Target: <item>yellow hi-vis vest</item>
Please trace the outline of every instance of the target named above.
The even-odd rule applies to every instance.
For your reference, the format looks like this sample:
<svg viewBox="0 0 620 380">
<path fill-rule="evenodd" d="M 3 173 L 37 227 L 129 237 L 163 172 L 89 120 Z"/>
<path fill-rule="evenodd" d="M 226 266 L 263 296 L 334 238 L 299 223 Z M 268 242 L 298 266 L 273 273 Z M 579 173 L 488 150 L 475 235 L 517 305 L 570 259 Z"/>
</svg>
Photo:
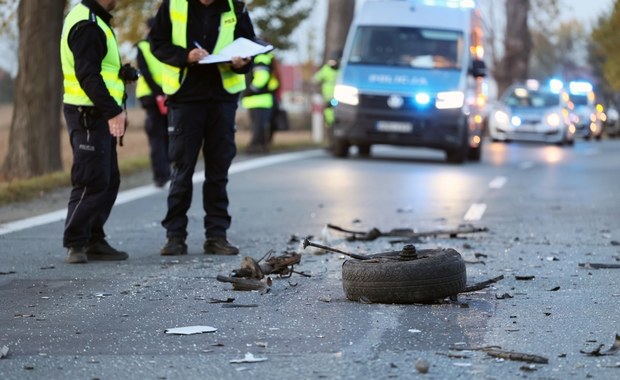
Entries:
<svg viewBox="0 0 620 380">
<path fill-rule="evenodd" d="M 138 42 L 137 46 L 144 58 L 150 74 L 156 84 L 161 87 L 162 86 L 163 68 L 164 64 L 153 55 L 150 48 L 150 43 L 145 40 Z M 153 91 L 149 86 L 144 76 L 140 76 L 137 82 L 136 89 L 136 97 L 139 98 L 146 96 L 152 95 Z"/>
<path fill-rule="evenodd" d="M 259 88 L 264 88 L 264 92 L 250 95 L 244 96 L 241 103 L 243 107 L 247 109 L 260 108 L 273 108 L 274 104 L 274 92 L 279 88 L 279 82 L 273 72 L 273 67 L 272 65 L 274 58 L 273 54 L 268 53 L 258 55 L 254 59 L 255 69 L 252 76 L 252 86 Z M 269 69 L 260 68 L 266 65 Z"/>
<path fill-rule="evenodd" d="M 74 57 L 68 43 L 69 31 L 78 23 L 85 20 L 90 20 L 96 23 L 104 32 L 106 37 L 107 53 L 101 63 L 101 69 L 100 73 L 105 85 L 113 99 L 121 106 L 125 91 L 125 86 L 123 81 L 119 77 L 119 73 L 121 66 L 120 55 L 116 38 L 112 30 L 102 19 L 98 17 L 87 7 L 80 3 L 73 8 L 66 17 L 62 33 L 60 50 L 63 75 L 64 96 L 62 101 L 66 104 L 76 105 L 93 106 L 94 104 L 84 91 L 81 86 L 75 74 L 75 66 Z"/>
<path fill-rule="evenodd" d="M 169 11 L 172 25 L 172 43 L 183 48 L 187 47 L 188 0 L 170 0 L 170 7 Z M 222 13 L 220 23 L 218 38 L 214 50 L 211 54 L 216 54 L 222 49 L 234 41 L 234 35 L 237 19 L 232 0 L 228 0 L 230 11 Z M 245 75 L 234 73 L 228 63 L 217 64 L 222 79 L 223 87 L 227 92 L 233 94 L 241 92 L 245 89 Z M 185 68 L 181 68 L 164 64 L 163 75 L 162 88 L 165 94 L 170 95 L 175 94 L 180 88 L 185 76 Z"/>
</svg>

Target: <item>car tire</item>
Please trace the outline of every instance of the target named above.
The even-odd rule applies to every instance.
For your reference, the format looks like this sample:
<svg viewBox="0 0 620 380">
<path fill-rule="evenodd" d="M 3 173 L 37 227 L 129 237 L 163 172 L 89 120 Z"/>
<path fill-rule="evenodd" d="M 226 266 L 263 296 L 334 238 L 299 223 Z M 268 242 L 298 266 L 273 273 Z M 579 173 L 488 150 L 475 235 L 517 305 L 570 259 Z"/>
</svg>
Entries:
<svg viewBox="0 0 620 380">
<path fill-rule="evenodd" d="M 465 264 L 461 256 L 455 249 L 433 249 L 421 250 L 417 252 L 417 259 L 406 260 L 401 257 L 399 252 L 393 252 L 377 255 L 371 260 L 348 260 L 343 263 L 342 270 L 343 289 L 348 300 L 355 301 L 365 300 L 376 303 L 395 303 L 399 304 L 422 303 L 428 303 L 456 295 L 464 290 L 466 285 L 466 271 Z"/>
<path fill-rule="evenodd" d="M 333 141 L 332 148 L 332 152 L 333 156 L 343 158 L 347 157 L 349 153 L 349 144 L 346 140 L 339 138 L 334 138 Z"/>
<path fill-rule="evenodd" d="M 478 162 L 481 160 L 482 146 L 482 141 L 478 146 L 474 148 L 470 147 L 468 151 L 468 159 L 471 161 Z"/>
<path fill-rule="evenodd" d="M 357 147 L 359 156 L 366 157 L 370 156 L 371 150 L 371 145 L 369 144 L 358 144 Z"/>
</svg>

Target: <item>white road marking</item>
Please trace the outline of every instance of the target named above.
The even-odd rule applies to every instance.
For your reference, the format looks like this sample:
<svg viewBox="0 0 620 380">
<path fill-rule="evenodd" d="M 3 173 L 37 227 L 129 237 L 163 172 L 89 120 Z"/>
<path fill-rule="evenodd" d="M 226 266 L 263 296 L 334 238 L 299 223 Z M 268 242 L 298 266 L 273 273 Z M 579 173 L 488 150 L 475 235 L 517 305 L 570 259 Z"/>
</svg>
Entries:
<svg viewBox="0 0 620 380">
<path fill-rule="evenodd" d="M 500 189 L 506 184 L 507 180 L 507 178 L 502 176 L 501 176 L 494 178 L 489 184 L 489 188 L 494 189 Z"/>
<path fill-rule="evenodd" d="M 478 203 L 474 203 L 476 204 L 472 204 L 464 216 L 464 220 L 467 221 L 479 221 L 482 217 L 485 211 L 486 211 L 487 206 L 486 204 Z"/>
<path fill-rule="evenodd" d="M 325 153 L 321 150 L 310 150 L 308 151 L 280 154 L 252 159 L 231 164 L 229 171 L 230 175 L 287 162 L 319 156 Z M 34 227 L 52 223 L 64 220 L 67 214 L 66 208 L 41 215 L 27 218 L 7 223 L 0 224 L 0 236 Z M 115 205 L 120 205 L 152 195 L 165 190 L 158 188 L 151 184 L 124 191 L 119 193 Z M 204 181 L 204 170 L 194 174 L 192 180 L 194 184 Z"/>
</svg>

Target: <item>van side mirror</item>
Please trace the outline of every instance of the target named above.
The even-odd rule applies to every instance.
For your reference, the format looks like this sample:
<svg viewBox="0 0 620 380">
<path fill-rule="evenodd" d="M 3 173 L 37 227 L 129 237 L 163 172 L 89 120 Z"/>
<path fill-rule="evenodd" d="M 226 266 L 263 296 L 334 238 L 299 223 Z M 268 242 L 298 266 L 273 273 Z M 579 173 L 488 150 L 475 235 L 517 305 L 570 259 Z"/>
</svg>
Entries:
<svg viewBox="0 0 620 380">
<path fill-rule="evenodd" d="M 487 74 L 487 69 L 484 61 L 482 60 L 474 59 L 470 68 L 470 74 L 475 77 L 485 77 Z"/>
</svg>

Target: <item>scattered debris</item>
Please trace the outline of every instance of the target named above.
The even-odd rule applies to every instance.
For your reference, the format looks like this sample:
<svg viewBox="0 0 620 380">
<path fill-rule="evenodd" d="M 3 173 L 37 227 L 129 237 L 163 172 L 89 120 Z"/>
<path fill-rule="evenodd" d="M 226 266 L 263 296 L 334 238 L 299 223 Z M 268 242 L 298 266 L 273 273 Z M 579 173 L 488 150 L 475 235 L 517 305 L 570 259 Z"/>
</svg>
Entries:
<svg viewBox="0 0 620 380">
<path fill-rule="evenodd" d="M 409 329 L 408 332 L 413 333 L 421 333 L 422 331 L 418 329 Z"/>
<path fill-rule="evenodd" d="M 534 365 L 536 364 L 528 364 L 530 365 L 525 365 L 520 367 L 519 369 L 522 371 L 527 372 L 532 372 L 537 371 L 538 368 Z"/>
<path fill-rule="evenodd" d="M 474 348 L 470 347 L 462 346 L 454 346 L 449 349 L 460 351 L 479 351 L 486 352 L 490 356 L 498 358 L 511 360 L 518 361 L 523 361 L 533 363 L 544 364 L 548 364 L 548 359 L 541 356 L 524 353 L 502 350 L 500 346 L 490 346 Z"/>
<path fill-rule="evenodd" d="M 17 272 L 13 271 L 5 271 L 7 272 L 2 271 L 1 273 L 0 271 L 0 275 L 7 275 L 14 274 Z"/>
<path fill-rule="evenodd" d="M 420 359 L 415 362 L 415 367 L 418 372 L 421 373 L 425 374 L 428 373 L 430 367 L 430 363 L 428 361 L 421 359 Z"/>
<path fill-rule="evenodd" d="M 211 303 L 230 303 L 234 302 L 235 298 L 228 298 L 224 300 L 213 298 L 211 298 L 206 302 Z"/>
<path fill-rule="evenodd" d="M 533 275 L 515 275 L 515 279 L 519 281 L 527 281 L 535 279 L 535 276 Z"/>
<path fill-rule="evenodd" d="M 620 335 L 616 334 L 614 343 L 613 344 L 609 349 L 605 351 L 600 352 L 604 345 L 600 344 L 598 348 L 590 352 L 586 352 L 582 350 L 580 350 L 581 353 L 590 356 L 604 356 L 613 355 L 619 352 L 620 350 Z"/>
<path fill-rule="evenodd" d="M 613 246 L 620 246 L 620 241 L 614 240 L 613 240 L 609 243 Z"/>
<path fill-rule="evenodd" d="M 304 250 L 307 246 L 312 246 L 318 248 L 342 254 L 346 256 L 360 260 L 368 260 L 372 258 L 372 257 L 361 255 L 345 252 L 338 249 L 315 243 L 311 242 L 307 239 L 306 238 L 303 242 L 303 246 Z"/>
<path fill-rule="evenodd" d="M 362 241 L 372 241 L 380 237 L 405 237 L 410 239 L 414 239 L 424 237 L 429 237 L 443 235 L 447 235 L 454 239 L 458 234 L 485 232 L 489 230 L 485 227 L 476 227 L 469 225 L 462 226 L 455 229 L 441 230 L 437 230 L 422 232 L 415 232 L 411 229 L 405 228 L 393 229 L 388 232 L 382 232 L 378 229 L 374 228 L 369 231 L 354 231 L 345 229 L 331 224 L 327 224 L 327 227 L 334 230 L 345 233 L 350 234 L 346 239 L 349 241 L 353 241 L 357 240 Z M 399 240 L 391 243 L 398 243 L 407 242 L 410 240 Z"/>
<path fill-rule="evenodd" d="M 8 346 L 2 346 L 0 349 L 0 359 L 4 358 L 8 356 L 9 348 Z"/>
<path fill-rule="evenodd" d="M 466 287 L 461 293 L 473 292 L 476 291 L 484 289 L 488 287 L 492 284 L 496 283 L 504 278 L 503 274 L 499 276 L 482 282 L 477 283 L 467 286 Z"/>
<path fill-rule="evenodd" d="M 523 361 L 531 363 L 548 364 L 548 359 L 545 357 L 524 353 L 509 351 L 498 349 L 490 349 L 482 351 L 486 352 L 488 356 L 505 359 L 516 361 Z"/>
<path fill-rule="evenodd" d="M 562 288 L 559 286 L 557 286 L 553 288 L 548 291 L 554 292 L 559 290 Z"/>
<path fill-rule="evenodd" d="M 620 264 L 616 264 L 596 263 L 579 263 L 578 266 L 581 267 L 589 269 L 620 269 Z"/>
<path fill-rule="evenodd" d="M 182 327 L 166 329 L 164 332 L 167 334 L 176 335 L 189 335 L 205 333 L 209 333 L 217 331 L 217 328 L 209 326 L 189 326 L 185 327 Z"/>
<path fill-rule="evenodd" d="M 263 357 L 264 358 L 259 357 L 255 357 L 252 353 L 246 353 L 244 358 L 242 359 L 235 359 L 228 361 L 232 364 L 247 363 L 253 363 L 262 362 L 267 360 L 267 358 Z"/>
<path fill-rule="evenodd" d="M 216 279 L 221 282 L 228 282 L 233 284 L 233 289 L 236 290 L 246 291 L 257 290 L 263 290 L 271 286 L 272 283 L 270 278 L 267 278 L 263 281 L 256 279 L 248 278 L 250 279 L 242 278 L 232 277 L 221 275 L 217 275 Z"/>
<path fill-rule="evenodd" d="M 232 304 L 228 303 L 230 304 L 224 304 L 223 303 L 222 308 L 251 308 L 258 307 L 258 304 Z"/>
<path fill-rule="evenodd" d="M 319 301 L 328 303 L 331 302 L 332 298 L 329 296 L 322 296 L 318 298 Z"/>
<path fill-rule="evenodd" d="M 495 298 L 499 300 L 500 299 L 509 299 L 514 298 L 513 296 L 508 293 L 503 293 L 505 294 L 499 295 L 496 294 Z"/>
</svg>

